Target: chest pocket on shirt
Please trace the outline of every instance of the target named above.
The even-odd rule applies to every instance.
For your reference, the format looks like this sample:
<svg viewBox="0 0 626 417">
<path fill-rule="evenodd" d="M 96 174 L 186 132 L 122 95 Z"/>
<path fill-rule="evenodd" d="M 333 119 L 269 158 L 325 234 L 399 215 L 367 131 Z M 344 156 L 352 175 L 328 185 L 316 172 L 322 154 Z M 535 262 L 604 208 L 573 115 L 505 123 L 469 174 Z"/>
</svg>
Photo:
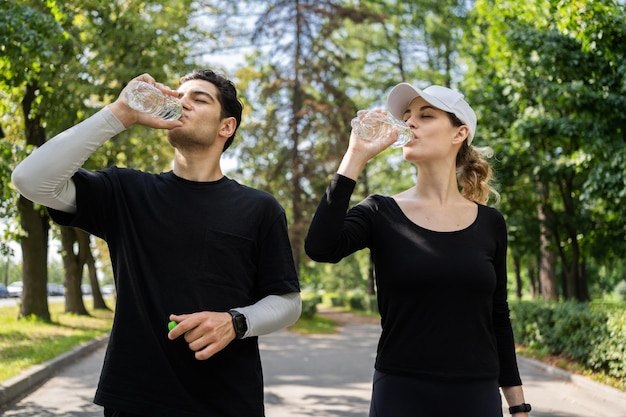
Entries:
<svg viewBox="0 0 626 417">
<path fill-rule="evenodd" d="M 233 296 L 237 298 L 249 296 L 254 288 L 256 269 L 256 247 L 253 240 L 248 238 L 213 229 L 208 229 L 204 236 L 202 253 L 197 274 L 197 284 L 199 291 L 215 290 L 227 296 Z"/>
</svg>

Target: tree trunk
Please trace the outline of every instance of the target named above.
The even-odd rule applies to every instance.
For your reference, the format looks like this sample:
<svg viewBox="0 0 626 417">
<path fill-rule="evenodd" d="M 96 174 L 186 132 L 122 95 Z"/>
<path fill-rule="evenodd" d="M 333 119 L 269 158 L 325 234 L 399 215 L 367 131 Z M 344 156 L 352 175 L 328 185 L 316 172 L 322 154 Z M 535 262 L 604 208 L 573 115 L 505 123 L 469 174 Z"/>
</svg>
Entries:
<svg viewBox="0 0 626 417">
<path fill-rule="evenodd" d="M 528 262 L 527 271 L 530 283 L 531 292 L 532 298 L 537 298 L 541 294 L 541 290 L 539 285 L 537 281 L 537 263 L 533 261 L 534 262 Z"/>
<path fill-rule="evenodd" d="M 546 224 L 546 217 L 543 204 L 541 201 L 537 207 L 540 226 L 540 251 L 539 280 L 544 300 L 555 301 L 558 299 L 557 283 L 554 265 L 555 261 L 555 254 L 550 248 L 549 229 Z"/>
<path fill-rule="evenodd" d="M 21 238 L 22 259 L 23 267 L 22 273 L 23 289 L 19 314 L 21 317 L 33 315 L 48 322 L 50 318 L 47 297 L 47 282 L 48 278 L 47 267 L 49 218 L 45 210 L 36 208 L 34 204 L 20 195 L 17 206 L 20 216 L 21 227 L 25 232 L 25 237 Z M 25 136 L 27 145 L 38 147 L 45 143 L 45 132 L 38 114 L 31 111 L 38 93 L 38 87 L 36 82 L 31 82 L 26 87 L 24 96 L 22 100 L 22 106 L 25 122 Z"/>
<path fill-rule="evenodd" d="M 564 295 L 566 299 L 575 299 L 582 302 L 589 301 L 589 297 L 586 280 L 586 276 L 582 272 L 582 267 L 581 252 L 578 237 L 577 209 L 576 204 L 572 196 L 574 187 L 574 173 L 561 179 L 558 183 L 565 213 L 565 222 L 564 227 L 571 249 L 568 263 L 568 255 L 563 247 L 559 245 L 560 254 L 563 266 L 564 277 L 564 283 L 566 283 L 566 291 Z M 557 243 L 561 241 L 560 238 Z"/>
<path fill-rule="evenodd" d="M 69 227 L 61 227 L 62 258 L 65 270 L 65 277 L 64 281 L 65 289 L 65 312 L 80 315 L 89 315 L 84 305 L 81 288 L 82 275 L 83 267 L 85 263 L 83 249 L 79 242 L 77 229 Z M 74 253 L 74 244 L 78 242 L 78 253 Z"/>
<path fill-rule="evenodd" d="M 515 272 L 516 290 L 516 294 L 517 298 L 521 300 L 522 296 L 522 288 L 521 267 L 521 261 L 519 257 L 515 256 L 513 256 L 513 264 Z"/>
<path fill-rule="evenodd" d="M 577 292 L 579 301 L 587 301 L 592 300 L 590 296 L 587 282 L 588 282 L 587 270 L 586 265 L 587 265 L 586 261 L 583 257 L 580 262 L 579 269 L 579 275 L 578 273 L 579 281 L 577 287 Z"/>
<path fill-rule="evenodd" d="M 75 229 L 76 234 L 79 244 L 79 250 L 83 255 L 83 257 L 88 269 L 89 282 L 92 290 L 93 308 L 98 309 L 109 310 L 102 295 L 97 277 L 97 269 L 95 265 L 95 261 L 91 250 L 90 241 L 90 234 L 80 229 Z"/>
<path fill-rule="evenodd" d="M 48 279 L 47 264 L 48 238 L 49 224 L 47 216 L 41 214 L 41 210 L 37 210 L 32 202 L 20 195 L 18 202 L 18 209 L 20 213 L 21 226 L 25 232 L 25 237 L 21 238 L 22 261 L 23 265 L 22 271 L 23 289 L 21 299 L 19 317 L 25 317 L 33 315 L 48 322 L 50 318 L 47 295 L 47 283 Z"/>
<path fill-rule="evenodd" d="M 572 242 L 572 252 L 571 259 L 568 264 L 566 261 L 565 253 L 561 254 L 563 266 L 564 295 L 567 300 L 576 300 L 580 302 L 585 302 L 590 300 L 586 277 L 584 260 L 581 260 L 579 246 L 577 242 Z"/>
</svg>

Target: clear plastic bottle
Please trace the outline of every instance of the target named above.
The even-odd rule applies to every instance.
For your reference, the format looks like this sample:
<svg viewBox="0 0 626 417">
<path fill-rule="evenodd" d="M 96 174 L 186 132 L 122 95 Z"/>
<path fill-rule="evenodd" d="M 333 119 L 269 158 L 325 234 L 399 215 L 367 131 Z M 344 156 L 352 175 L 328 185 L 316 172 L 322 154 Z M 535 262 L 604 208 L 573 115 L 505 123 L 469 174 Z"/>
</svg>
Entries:
<svg viewBox="0 0 626 417">
<path fill-rule="evenodd" d="M 125 91 L 124 97 L 131 108 L 147 113 L 165 120 L 176 120 L 180 118 L 183 112 L 182 105 L 179 100 L 174 97 L 164 94 L 157 88 L 147 82 L 134 80 L 129 83 Z"/>
<path fill-rule="evenodd" d="M 368 110 L 359 110 L 355 118 L 351 122 L 352 129 L 357 136 L 367 140 L 378 140 L 388 136 L 392 133 L 394 129 L 398 129 L 398 135 L 397 140 L 390 146 L 393 148 L 398 148 L 405 145 L 413 139 L 413 135 L 409 127 L 399 120 L 395 119 L 392 115 L 380 112 Z"/>
</svg>

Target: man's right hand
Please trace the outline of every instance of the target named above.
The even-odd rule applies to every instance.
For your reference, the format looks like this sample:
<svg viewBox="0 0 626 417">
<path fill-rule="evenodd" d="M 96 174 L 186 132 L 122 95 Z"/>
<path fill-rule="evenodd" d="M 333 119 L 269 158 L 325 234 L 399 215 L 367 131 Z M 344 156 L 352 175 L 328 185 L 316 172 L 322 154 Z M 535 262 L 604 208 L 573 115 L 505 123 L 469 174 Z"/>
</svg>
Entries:
<svg viewBox="0 0 626 417">
<path fill-rule="evenodd" d="M 181 120 L 165 120 L 131 108 L 124 98 L 124 90 L 129 87 L 127 86 L 120 94 L 116 101 L 107 106 L 126 128 L 135 124 L 139 124 L 148 127 L 158 129 L 171 129 L 182 126 Z M 178 92 L 160 83 L 157 83 L 153 77 L 146 73 L 139 76 L 130 81 L 144 81 L 156 87 L 165 94 L 178 98 Z"/>
</svg>

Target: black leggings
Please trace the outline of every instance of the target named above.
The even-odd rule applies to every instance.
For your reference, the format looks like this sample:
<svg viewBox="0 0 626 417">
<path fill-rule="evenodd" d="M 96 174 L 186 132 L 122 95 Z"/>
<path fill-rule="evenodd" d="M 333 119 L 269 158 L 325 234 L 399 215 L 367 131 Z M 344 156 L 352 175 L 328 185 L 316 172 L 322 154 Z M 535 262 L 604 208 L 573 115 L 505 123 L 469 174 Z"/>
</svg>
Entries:
<svg viewBox="0 0 626 417">
<path fill-rule="evenodd" d="M 375 370 L 373 381 L 373 387 L 369 417 L 447 417 L 454 416 L 475 417 L 502 417 L 502 403 L 497 380 L 483 380 L 456 382 L 445 381 L 425 381 L 413 377 L 390 375 Z"/>
</svg>

